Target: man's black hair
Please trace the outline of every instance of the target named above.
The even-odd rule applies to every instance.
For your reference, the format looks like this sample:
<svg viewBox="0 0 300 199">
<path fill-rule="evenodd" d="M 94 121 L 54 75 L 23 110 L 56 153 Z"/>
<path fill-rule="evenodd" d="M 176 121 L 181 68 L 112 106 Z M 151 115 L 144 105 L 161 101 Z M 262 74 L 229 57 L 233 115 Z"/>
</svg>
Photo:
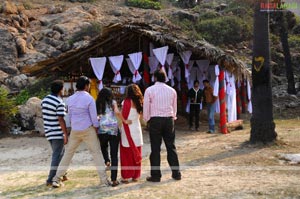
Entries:
<svg viewBox="0 0 300 199">
<path fill-rule="evenodd" d="M 160 82 L 165 82 L 166 80 L 166 75 L 164 71 L 159 69 L 155 71 L 154 74 L 154 79 L 155 77 L 157 81 Z"/>
<path fill-rule="evenodd" d="M 204 82 L 202 83 L 208 83 L 210 82 L 206 79 L 202 81 Z"/>
<path fill-rule="evenodd" d="M 56 80 L 52 82 L 51 85 L 51 93 L 56 95 L 63 89 L 63 85 L 65 83 L 61 80 Z"/>
<path fill-rule="evenodd" d="M 90 82 L 89 78 L 85 76 L 80 76 L 82 77 L 79 77 L 76 83 L 76 86 L 77 90 L 84 90 L 85 86 L 90 84 Z"/>
</svg>

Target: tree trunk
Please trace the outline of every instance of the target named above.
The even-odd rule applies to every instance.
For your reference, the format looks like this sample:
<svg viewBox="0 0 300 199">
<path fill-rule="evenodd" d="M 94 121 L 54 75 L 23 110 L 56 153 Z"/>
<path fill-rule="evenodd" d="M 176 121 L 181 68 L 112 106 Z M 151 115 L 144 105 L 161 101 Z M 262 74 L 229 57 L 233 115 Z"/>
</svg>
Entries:
<svg viewBox="0 0 300 199">
<path fill-rule="evenodd" d="M 275 131 L 275 124 L 273 120 L 273 109 L 272 96 L 271 77 L 270 58 L 269 35 L 269 16 L 268 12 L 264 12 L 260 11 L 260 0 L 255 0 L 254 25 L 254 32 L 253 49 L 252 72 L 252 79 L 253 83 L 252 94 L 253 111 L 251 121 L 251 129 L 250 142 L 253 143 L 261 142 L 264 143 L 271 142 L 276 140 L 277 134 Z"/>
<path fill-rule="evenodd" d="M 292 64 L 289 46 L 288 39 L 288 30 L 287 25 L 286 16 L 284 12 L 280 12 L 279 15 L 279 20 L 280 30 L 279 35 L 280 33 L 280 39 L 282 44 L 283 52 L 285 57 L 286 73 L 288 84 L 287 92 L 290 94 L 296 94 L 295 84 L 294 77 L 293 69 Z"/>
</svg>

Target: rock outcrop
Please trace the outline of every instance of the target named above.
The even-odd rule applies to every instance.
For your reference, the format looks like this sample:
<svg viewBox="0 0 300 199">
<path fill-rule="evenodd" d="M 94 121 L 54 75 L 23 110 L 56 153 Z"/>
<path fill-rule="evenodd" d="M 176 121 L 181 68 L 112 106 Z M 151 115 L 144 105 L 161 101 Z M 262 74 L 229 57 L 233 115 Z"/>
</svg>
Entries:
<svg viewBox="0 0 300 199">
<path fill-rule="evenodd" d="M 16 67 L 16 61 L 18 56 L 16 44 L 12 34 L 7 30 L 3 29 L 0 28 L 0 52 L 0 70 L 8 74 L 13 75 L 18 73 L 18 69 Z"/>
<path fill-rule="evenodd" d="M 42 134 L 44 134 L 43 121 L 42 116 L 41 103 L 41 99 L 40 99 L 36 97 L 32 97 L 27 101 L 25 105 L 23 105 L 19 106 L 19 113 L 18 118 L 20 122 L 20 126 L 21 126 L 23 130 L 35 130 Z"/>
</svg>

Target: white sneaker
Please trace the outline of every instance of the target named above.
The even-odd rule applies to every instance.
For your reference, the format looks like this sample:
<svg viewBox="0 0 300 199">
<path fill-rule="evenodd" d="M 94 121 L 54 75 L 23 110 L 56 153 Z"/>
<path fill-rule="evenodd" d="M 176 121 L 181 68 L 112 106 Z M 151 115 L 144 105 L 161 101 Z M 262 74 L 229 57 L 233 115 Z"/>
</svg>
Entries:
<svg viewBox="0 0 300 199">
<path fill-rule="evenodd" d="M 52 183 L 52 187 L 55 188 L 59 188 L 61 185 L 60 181 L 53 181 Z"/>
</svg>

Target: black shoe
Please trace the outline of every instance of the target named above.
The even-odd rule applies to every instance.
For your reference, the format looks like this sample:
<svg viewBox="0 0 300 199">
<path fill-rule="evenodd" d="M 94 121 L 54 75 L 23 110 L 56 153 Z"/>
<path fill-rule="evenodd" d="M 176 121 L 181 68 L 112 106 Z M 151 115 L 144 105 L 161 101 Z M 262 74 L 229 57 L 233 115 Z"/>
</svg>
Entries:
<svg viewBox="0 0 300 199">
<path fill-rule="evenodd" d="M 182 176 L 181 178 L 181 175 L 177 175 L 179 176 L 173 176 L 171 177 L 175 180 L 181 180 Z"/>
<path fill-rule="evenodd" d="M 146 181 L 151 182 L 160 182 L 160 178 L 154 178 L 150 176 L 146 178 Z"/>
<path fill-rule="evenodd" d="M 182 176 L 181 178 L 181 173 L 180 172 L 177 174 L 176 175 L 172 174 L 172 178 L 175 180 L 181 180 Z"/>
</svg>

